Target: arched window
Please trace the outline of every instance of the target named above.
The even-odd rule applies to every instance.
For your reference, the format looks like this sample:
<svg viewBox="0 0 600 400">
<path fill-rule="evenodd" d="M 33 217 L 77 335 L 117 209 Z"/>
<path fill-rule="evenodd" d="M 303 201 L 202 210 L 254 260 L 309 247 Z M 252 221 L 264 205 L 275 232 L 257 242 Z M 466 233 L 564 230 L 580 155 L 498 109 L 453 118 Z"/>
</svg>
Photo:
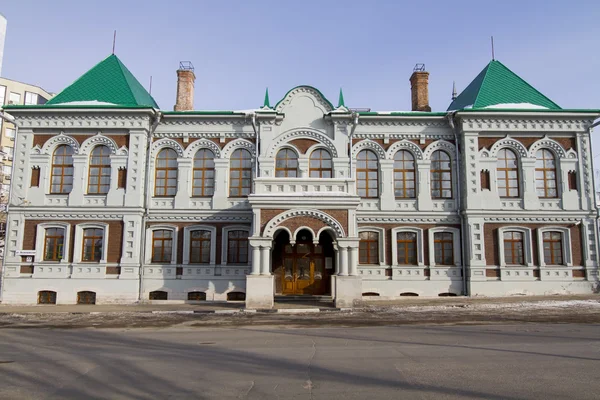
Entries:
<svg viewBox="0 0 600 400">
<path fill-rule="evenodd" d="M 193 177 L 192 196 L 197 197 L 203 197 L 212 196 L 214 192 L 214 176 L 215 172 L 214 153 L 207 149 L 201 149 L 194 155 L 193 166 Z"/>
<path fill-rule="evenodd" d="M 546 149 L 541 149 L 536 152 L 536 190 L 539 197 L 548 198 L 554 198 L 558 196 L 557 187 L 557 175 L 555 158 L 552 152 Z"/>
<path fill-rule="evenodd" d="M 309 174 L 311 178 L 333 178 L 332 156 L 327 150 L 323 149 L 316 149 L 311 153 L 310 158 L 310 172 Z"/>
<path fill-rule="evenodd" d="M 82 261 L 89 262 L 98 262 L 101 260 L 103 253 L 103 244 L 104 234 L 103 229 L 97 228 L 88 228 L 83 230 L 83 238 Z"/>
<path fill-rule="evenodd" d="M 445 151 L 437 150 L 431 155 L 431 196 L 435 199 L 443 199 L 452 198 L 452 174 L 450 157 Z"/>
<path fill-rule="evenodd" d="M 497 177 L 498 189 L 500 197 L 519 197 L 519 179 L 518 160 L 516 155 L 512 150 L 504 148 L 498 152 L 497 167 Z"/>
<path fill-rule="evenodd" d="M 110 186 L 111 169 L 110 160 L 110 150 L 107 146 L 99 145 L 94 148 L 90 156 L 90 160 L 88 180 L 88 194 L 104 194 L 108 193 Z"/>
<path fill-rule="evenodd" d="M 414 232 L 397 232 L 397 261 L 399 265 L 417 265 L 417 234 Z"/>
<path fill-rule="evenodd" d="M 210 263 L 211 237 L 211 232 L 206 230 L 196 230 L 190 232 L 190 258 L 188 262 L 198 264 L 206 264 Z"/>
<path fill-rule="evenodd" d="M 154 230 L 152 237 L 152 259 L 151 259 L 153 263 L 170 263 L 172 258 L 173 236 L 173 231 L 164 229 L 166 230 Z"/>
<path fill-rule="evenodd" d="M 401 150 L 394 155 L 394 192 L 396 198 L 415 198 L 416 179 L 415 162 L 413 155 L 409 151 Z"/>
<path fill-rule="evenodd" d="M 178 168 L 177 159 L 177 154 L 174 149 L 166 148 L 159 152 L 156 160 L 155 177 L 155 196 L 160 196 L 164 197 L 175 196 L 177 189 Z"/>
<path fill-rule="evenodd" d="M 364 231 L 359 234 L 360 239 L 359 246 L 359 264 L 379 264 L 379 233 L 371 231 Z"/>
<path fill-rule="evenodd" d="M 282 149 L 277 153 L 276 158 L 276 164 L 275 177 L 297 177 L 298 173 L 298 155 L 293 150 L 289 149 Z"/>
<path fill-rule="evenodd" d="M 63 228 L 45 228 L 44 255 L 44 261 L 60 261 L 63 257 L 65 229 Z"/>
<path fill-rule="evenodd" d="M 230 180 L 229 184 L 230 186 L 229 195 L 232 197 L 248 196 L 250 194 L 252 181 L 252 157 L 250 151 L 243 149 L 238 149 L 233 152 L 230 159 Z"/>
<path fill-rule="evenodd" d="M 546 265 L 564 265 L 563 254 L 563 244 L 562 233 L 554 231 L 543 232 L 543 235 L 544 261 Z"/>
<path fill-rule="evenodd" d="M 62 145 L 57 147 L 54 153 L 52 163 L 51 186 L 51 194 L 66 194 L 71 192 L 73 184 L 73 161 L 72 157 L 73 153 L 73 149 L 67 145 Z"/>
<path fill-rule="evenodd" d="M 509 265 L 525 265 L 524 256 L 524 242 L 523 233 L 514 231 L 503 232 L 504 251 L 504 255 L 505 263 Z"/>
<path fill-rule="evenodd" d="M 378 198 L 379 186 L 378 177 L 379 173 L 378 168 L 378 159 L 376 154 L 370 150 L 363 150 L 358 153 L 356 170 L 357 172 L 358 196 L 365 198 Z"/>
</svg>

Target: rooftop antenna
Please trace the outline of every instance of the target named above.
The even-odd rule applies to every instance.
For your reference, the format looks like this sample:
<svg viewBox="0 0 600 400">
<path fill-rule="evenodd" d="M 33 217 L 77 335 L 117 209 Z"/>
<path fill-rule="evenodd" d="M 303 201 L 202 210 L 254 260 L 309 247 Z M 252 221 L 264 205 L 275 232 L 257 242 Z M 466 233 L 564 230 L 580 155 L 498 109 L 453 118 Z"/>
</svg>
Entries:
<svg viewBox="0 0 600 400">
<path fill-rule="evenodd" d="M 455 81 L 453 81 L 452 98 L 453 102 L 457 97 L 457 93 L 456 88 Z"/>
<path fill-rule="evenodd" d="M 149 92 L 150 96 L 152 93 L 152 76 L 150 76 Z"/>
<path fill-rule="evenodd" d="M 117 32 L 118 31 L 114 30 L 113 42 L 112 51 L 113 56 L 115 53 L 116 38 Z"/>
<path fill-rule="evenodd" d="M 494 48 L 494 39 L 492 35 L 491 38 L 491 45 L 492 57 L 492 61 L 496 60 L 495 59 Z"/>
</svg>

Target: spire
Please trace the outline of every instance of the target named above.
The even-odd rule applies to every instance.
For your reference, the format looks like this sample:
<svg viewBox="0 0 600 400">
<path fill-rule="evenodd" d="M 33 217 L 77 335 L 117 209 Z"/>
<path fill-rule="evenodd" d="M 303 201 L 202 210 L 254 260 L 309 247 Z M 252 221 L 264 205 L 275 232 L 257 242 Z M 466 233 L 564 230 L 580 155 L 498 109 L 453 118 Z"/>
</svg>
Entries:
<svg viewBox="0 0 600 400">
<path fill-rule="evenodd" d="M 271 108 L 270 103 L 268 89 L 268 87 L 267 86 L 265 93 L 264 102 L 263 107 L 270 108 Z"/>
<path fill-rule="evenodd" d="M 453 81 L 452 97 L 452 101 L 454 101 L 457 97 L 457 92 L 456 88 L 455 81 Z"/>
<path fill-rule="evenodd" d="M 341 107 L 345 107 L 345 104 L 343 94 L 342 88 L 340 88 L 338 104 L 338 108 Z"/>
</svg>

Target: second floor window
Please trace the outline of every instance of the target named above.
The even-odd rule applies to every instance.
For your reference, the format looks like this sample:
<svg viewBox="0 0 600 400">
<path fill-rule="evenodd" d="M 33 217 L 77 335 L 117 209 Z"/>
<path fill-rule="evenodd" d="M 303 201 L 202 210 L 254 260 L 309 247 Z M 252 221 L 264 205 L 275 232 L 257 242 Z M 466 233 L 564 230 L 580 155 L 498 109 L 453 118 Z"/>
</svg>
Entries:
<svg viewBox="0 0 600 400">
<path fill-rule="evenodd" d="M 504 257 L 506 264 L 513 265 L 524 265 L 524 248 L 523 233 L 510 231 L 510 232 L 503 232 L 504 250 Z"/>
<path fill-rule="evenodd" d="M 71 192 L 73 184 L 73 149 L 67 145 L 61 145 L 56 148 L 53 155 L 51 177 L 51 194 L 67 194 Z"/>
<path fill-rule="evenodd" d="M 330 153 L 324 149 L 316 149 L 311 153 L 310 157 L 309 174 L 311 178 L 332 178 L 333 176 L 332 158 Z"/>
<path fill-rule="evenodd" d="M 210 261 L 211 235 L 211 231 L 201 230 L 198 230 L 190 232 L 190 258 L 188 262 L 198 264 L 208 264 Z"/>
<path fill-rule="evenodd" d="M 173 231 L 169 230 L 154 230 L 152 237 L 152 256 L 151 261 L 154 263 L 170 263 L 172 258 Z"/>
<path fill-rule="evenodd" d="M 548 232 L 543 232 L 543 244 L 544 258 L 545 264 L 550 265 L 564 265 L 563 254 L 563 247 L 562 232 L 557 232 L 552 231 Z"/>
<path fill-rule="evenodd" d="M 250 151 L 243 149 L 238 149 L 233 152 L 230 159 L 230 179 L 229 186 L 230 184 L 229 193 L 230 197 L 238 197 L 247 196 L 250 194 L 252 182 L 252 157 Z"/>
<path fill-rule="evenodd" d="M 356 168 L 357 174 L 358 196 L 365 198 L 378 198 L 379 188 L 378 176 L 379 172 L 377 155 L 372 150 L 362 150 L 358 155 Z"/>
<path fill-rule="evenodd" d="M 298 156 L 293 150 L 289 149 L 282 149 L 277 153 L 276 158 L 276 162 L 275 177 L 298 177 Z"/>
<path fill-rule="evenodd" d="M 228 250 L 227 259 L 227 263 L 238 264 L 244 264 L 248 263 L 248 231 L 228 231 L 227 252 Z"/>
<path fill-rule="evenodd" d="M 536 151 L 536 169 L 535 173 L 536 181 L 536 192 L 539 197 L 548 198 L 554 198 L 558 196 L 557 187 L 556 165 L 554 156 L 551 151 L 544 149 Z"/>
<path fill-rule="evenodd" d="M 379 264 L 379 236 L 378 232 L 364 231 L 359 234 L 360 239 L 359 246 L 359 264 Z"/>
<path fill-rule="evenodd" d="M 214 192 L 214 176 L 215 172 L 214 153 L 207 149 L 201 149 L 195 154 L 193 162 L 193 179 L 192 196 L 197 197 L 203 197 L 212 196 Z"/>
<path fill-rule="evenodd" d="M 45 228 L 44 255 L 44 261 L 59 261 L 63 258 L 64 240 L 65 232 L 64 228 Z"/>
<path fill-rule="evenodd" d="M 173 149 L 167 148 L 160 151 L 156 159 L 155 178 L 155 196 L 170 197 L 175 196 L 177 189 L 178 167 L 177 158 L 177 154 Z"/>
<path fill-rule="evenodd" d="M 401 150 L 396 153 L 394 157 L 394 192 L 396 198 L 415 198 L 416 176 L 414 156 L 409 152 L 405 150 Z"/>
<path fill-rule="evenodd" d="M 417 265 L 417 234 L 413 232 L 397 232 L 397 257 L 399 265 Z"/>
<path fill-rule="evenodd" d="M 519 181 L 518 160 L 516 155 L 511 149 L 501 149 L 498 154 L 497 167 L 498 189 L 500 197 L 519 197 Z"/>
<path fill-rule="evenodd" d="M 452 173 L 450 156 L 445 151 L 438 150 L 433 153 L 431 159 L 431 196 L 435 199 L 447 199 L 452 198 Z"/>
<path fill-rule="evenodd" d="M 110 161 L 110 150 L 107 146 L 101 145 L 95 147 L 91 153 L 90 160 L 88 182 L 88 194 L 104 194 L 108 193 L 110 185 L 111 168 Z"/>
<path fill-rule="evenodd" d="M 83 230 L 83 242 L 82 261 L 89 262 L 98 262 L 101 260 L 103 252 L 103 229 L 97 228 L 88 228 Z"/>
<path fill-rule="evenodd" d="M 435 264 L 440 265 L 454 265 L 453 240 L 453 234 L 449 232 L 439 232 L 434 234 L 434 248 Z"/>
</svg>

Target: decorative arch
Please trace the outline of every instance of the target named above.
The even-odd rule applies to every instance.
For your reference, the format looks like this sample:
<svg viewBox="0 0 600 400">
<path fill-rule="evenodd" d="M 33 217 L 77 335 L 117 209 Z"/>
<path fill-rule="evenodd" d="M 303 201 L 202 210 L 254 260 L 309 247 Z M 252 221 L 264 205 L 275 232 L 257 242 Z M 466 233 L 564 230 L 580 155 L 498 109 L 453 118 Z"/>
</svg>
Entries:
<svg viewBox="0 0 600 400">
<path fill-rule="evenodd" d="M 78 154 L 80 148 L 79 144 L 75 139 L 70 136 L 65 135 L 63 131 L 60 134 L 53 137 L 46 141 L 40 151 L 41 155 L 42 154 L 52 155 L 57 146 L 63 145 L 67 145 L 73 148 L 74 154 Z M 34 147 L 34 151 L 36 150 Z"/>
<path fill-rule="evenodd" d="M 298 241 L 298 237 L 297 237 L 299 232 L 304 229 L 309 231 L 311 233 L 313 242 L 318 241 L 318 235 L 317 237 L 313 229 L 307 226 L 300 226 L 294 231 L 293 236 L 291 240 Z"/>
<path fill-rule="evenodd" d="M 92 136 L 84 141 L 81 146 L 79 154 L 89 155 L 96 146 L 101 145 L 107 146 L 110 150 L 112 154 L 116 154 L 118 149 L 116 142 L 114 140 L 99 133 L 96 135 Z"/>
<path fill-rule="evenodd" d="M 386 153 L 382 146 L 375 142 L 369 139 L 366 139 L 359 142 L 352 147 L 352 153 L 351 151 L 352 158 L 356 158 L 359 152 L 365 149 L 369 149 L 374 151 L 378 156 L 380 160 L 386 159 Z"/>
<path fill-rule="evenodd" d="M 332 239 L 335 239 L 336 235 L 336 233 L 334 229 L 332 227 L 328 226 L 323 226 L 317 233 L 316 240 L 319 240 L 322 233 L 325 232 L 332 232 L 333 234 Z"/>
<path fill-rule="evenodd" d="M 333 229 L 336 234 L 337 238 L 345 237 L 344 229 L 338 221 L 329 215 L 319 210 L 311 209 L 297 209 L 293 210 L 289 210 L 281 213 L 271 219 L 267 224 L 263 233 L 263 237 L 273 237 L 274 232 L 279 226 L 283 222 L 294 217 L 305 216 L 311 217 L 320 220 Z"/>
<path fill-rule="evenodd" d="M 217 144 L 210 140 L 204 139 L 200 139 L 193 142 L 185 149 L 184 154 L 184 158 L 193 158 L 197 152 L 201 149 L 205 148 L 211 150 L 215 156 L 215 158 L 221 158 L 221 150 Z"/>
<path fill-rule="evenodd" d="M 247 140 L 238 138 L 227 144 L 223 149 L 221 153 L 221 158 L 229 159 L 235 150 L 240 149 L 245 149 L 249 151 L 253 157 L 256 156 L 256 150 L 255 145 L 251 142 Z"/>
<path fill-rule="evenodd" d="M 274 139 L 271 144 L 267 152 L 268 157 L 274 157 L 281 146 L 291 140 L 298 139 L 312 139 L 318 141 L 320 145 L 324 146 L 332 155 L 333 158 L 338 157 L 337 149 L 331 139 L 324 134 L 318 131 L 304 128 L 306 129 L 303 129 L 285 132 Z"/>
<path fill-rule="evenodd" d="M 177 152 L 179 158 L 184 156 L 184 149 L 179 143 L 174 140 L 166 138 L 157 140 L 153 143 L 151 149 L 151 155 L 153 160 L 163 148 L 171 148 Z"/>
<path fill-rule="evenodd" d="M 276 104 L 275 109 L 277 112 L 281 112 L 283 108 L 289 104 L 294 96 L 301 93 L 307 93 L 313 96 L 319 104 L 327 111 L 332 111 L 334 108 L 332 104 L 325 98 L 321 92 L 313 87 L 309 86 L 297 86 L 286 93 L 282 100 L 281 100 Z"/>
<path fill-rule="evenodd" d="M 288 233 L 289 241 L 290 239 L 290 244 L 295 244 L 294 237 L 294 236 L 290 230 L 290 229 L 284 226 L 277 226 L 273 231 L 273 238 L 275 238 L 276 233 L 279 231 L 284 231 Z"/>
<path fill-rule="evenodd" d="M 447 152 L 451 160 L 454 160 L 455 156 L 455 145 L 447 141 L 442 139 L 443 140 L 438 140 L 434 142 L 427 146 L 423 153 L 423 157 L 426 159 L 431 159 L 432 154 L 438 150 L 442 150 Z"/>
<path fill-rule="evenodd" d="M 423 152 L 420 147 L 415 144 L 415 143 L 405 139 L 403 140 L 396 142 L 391 145 L 387 151 L 387 158 L 393 160 L 396 153 L 400 150 L 406 150 L 410 152 L 414 156 L 416 160 L 423 160 Z"/>
<path fill-rule="evenodd" d="M 524 158 L 528 157 L 528 152 L 524 145 L 520 142 L 507 136 L 504 138 L 498 141 L 491 147 L 490 152 L 490 157 L 497 157 L 499 151 L 503 148 L 509 148 L 516 152 L 520 156 L 518 157 Z"/>
<path fill-rule="evenodd" d="M 543 148 L 550 150 L 556 157 L 561 158 L 566 158 L 566 152 L 564 148 L 560 144 L 554 140 L 545 136 L 545 137 L 535 142 L 530 146 L 529 153 L 529 157 L 535 158 L 537 151 Z"/>
</svg>

